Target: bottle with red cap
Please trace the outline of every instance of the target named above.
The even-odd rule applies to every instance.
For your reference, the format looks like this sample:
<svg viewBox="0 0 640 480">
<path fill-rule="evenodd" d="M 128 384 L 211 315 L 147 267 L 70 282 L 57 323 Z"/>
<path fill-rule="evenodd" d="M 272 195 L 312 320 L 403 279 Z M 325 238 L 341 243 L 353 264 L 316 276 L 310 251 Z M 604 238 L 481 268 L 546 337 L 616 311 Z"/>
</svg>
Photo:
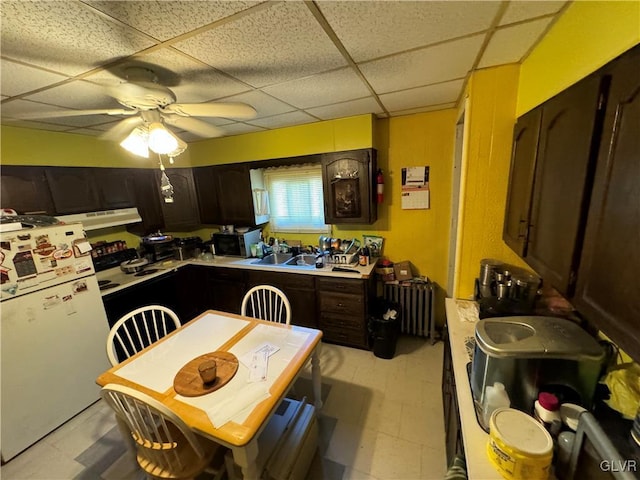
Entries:
<svg viewBox="0 0 640 480">
<path fill-rule="evenodd" d="M 562 423 L 560 412 L 560 403 L 558 397 L 552 393 L 546 392 L 540 392 L 534 406 L 534 417 L 543 424 L 548 431 L 553 435 L 557 435 L 559 433 Z"/>
</svg>

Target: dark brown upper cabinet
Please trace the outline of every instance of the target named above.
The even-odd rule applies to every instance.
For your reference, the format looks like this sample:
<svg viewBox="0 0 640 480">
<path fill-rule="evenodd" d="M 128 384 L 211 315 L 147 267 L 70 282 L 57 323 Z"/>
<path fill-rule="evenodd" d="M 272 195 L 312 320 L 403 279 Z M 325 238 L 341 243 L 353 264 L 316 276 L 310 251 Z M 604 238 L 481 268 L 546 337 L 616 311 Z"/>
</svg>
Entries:
<svg viewBox="0 0 640 480">
<path fill-rule="evenodd" d="M 530 211 L 537 151 L 542 113 L 542 107 L 538 107 L 519 118 L 515 127 L 509 181 L 503 237 L 506 244 L 522 257 L 526 256 L 526 250 L 529 227 Z"/>
<path fill-rule="evenodd" d="M 635 360 L 640 362 L 640 281 L 637 276 L 640 265 L 640 72 L 640 47 L 636 47 L 613 63 L 606 71 L 612 77 L 606 112 L 584 242 L 577 278 L 577 289 L 573 303 L 584 316 L 602 330 Z"/>
<path fill-rule="evenodd" d="M 233 224 L 243 226 L 255 226 L 255 219 L 249 170 L 248 164 L 227 164 L 218 166 L 200 167 L 194 169 L 194 175 L 200 209 L 200 218 L 203 223 L 220 225 L 225 224 Z"/>
<path fill-rule="evenodd" d="M 124 168 L 96 168 L 91 170 L 93 170 L 100 199 L 101 209 L 105 210 L 123 208 L 134 207 L 136 202 L 135 189 L 135 180 L 132 174 L 132 170 Z"/>
<path fill-rule="evenodd" d="M 161 194 L 159 198 L 163 214 L 165 229 L 169 231 L 189 231 L 199 227 L 200 223 L 198 204 L 193 174 L 191 168 L 176 168 L 165 170 L 174 191 L 172 202 L 166 202 Z M 161 181 L 161 172 L 156 170 L 156 181 L 159 185 Z"/>
<path fill-rule="evenodd" d="M 375 196 L 374 180 L 376 172 L 376 151 L 372 149 L 359 150 L 322 154 L 324 207 L 325 211 L 325 224 L 371 224 L 377 220 L 377 206 Z"/>
<path fill-rule="evenodd" d="M 605 82 L 601 76 L 590 76 L 554 97 L 543 105 L 539 139 L 535 164 L 535 172 L 526 250 L 524 259 L 547 283 L 566 295 L 571 295 L 574 288 L 578 259 L 576 254 L 580 247 L 592 183 L 596 157 L 594 148 L 600 139 L 605 93 Z"/>
<path fill-rule="evenodd" d="M 44 167 L 34 166 L 3 166 L 0 172 L 0 193 L 1 197 L 0 204 L 1 208 L 11 208 L 20 214 L 44 214 L 53 215 L 55 212 L 53 202 L 48 185 Z"/>
<path fill-rule="evenodd" d="M 141 223 L 127 225 L 127 230 L 140 236 L 144 236 L 163 229 L 165 225 L 164 221 L 159 184 L 159 179 L 157 176 L 157 169 L 128 169 L 129 174 L 133 181 L 135 196 L 135 204 L 142 219 Z"/>
<path fill-rule="evenodd" d="M 91 212 L 101 210 L 101 204 L 99 192 L 93 168 L 85 167 L 46 167 L 45 172 L 52 197 L 54 205 L 54 209 L 57 214 L 69 214 Z"/>
</svg>

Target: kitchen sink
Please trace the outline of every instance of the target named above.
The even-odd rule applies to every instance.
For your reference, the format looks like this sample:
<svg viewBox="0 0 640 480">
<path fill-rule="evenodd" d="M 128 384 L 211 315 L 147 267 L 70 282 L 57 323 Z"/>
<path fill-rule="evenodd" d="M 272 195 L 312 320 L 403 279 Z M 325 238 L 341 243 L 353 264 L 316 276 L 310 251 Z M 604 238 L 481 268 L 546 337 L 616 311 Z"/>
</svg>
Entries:
<svg viewBox="0 0 640 480">
<path fill-rule="evenodd" d="M 291 253 L 274 253 L 266 256 L 256 261 L 252 262 L 253 264 L 264 265 L 277 265 L 282 264 L 293 258 Z"/>
<path fill-rule="evenodd" d="M 285 265 L 294 266 L 311 266 L 315 265 L 316 256 L 312 254 L 299 254 L 286 262 Z"/>
</svg>

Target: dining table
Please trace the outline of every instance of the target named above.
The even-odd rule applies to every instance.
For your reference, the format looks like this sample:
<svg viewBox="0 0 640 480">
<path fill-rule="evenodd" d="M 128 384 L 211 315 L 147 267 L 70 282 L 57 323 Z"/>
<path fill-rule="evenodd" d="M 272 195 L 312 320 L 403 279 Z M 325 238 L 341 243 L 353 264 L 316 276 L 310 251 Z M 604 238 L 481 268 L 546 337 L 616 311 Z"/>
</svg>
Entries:
<svg viewBox="0 0 640 480">
<path fill-rule="evenodd" d="M 258 438 L 306 365 L 310 361 L 314 401 L 316 410 L 322 409 L 320 364 L 319 359 L 322 331 L 310 328 L 269 322 L 226 312 L 208 310 L 156 342 L 101 374 L 96 380 L 97 385 L 117 384 L 131 387 L 156 399 L 175 413 L 196 433 L 230 449 L 235 463 L 239 466 L 245 479 L 259 479 L 261 474 L 257 461 L 259 453 Z M 185 392 L 178 379 L 200 358 L 206 359 L 209 354 L 237 357 L 237 369 L 230 379 L 226 377 L 224 385 L 210 392 Z"/>
</svg>

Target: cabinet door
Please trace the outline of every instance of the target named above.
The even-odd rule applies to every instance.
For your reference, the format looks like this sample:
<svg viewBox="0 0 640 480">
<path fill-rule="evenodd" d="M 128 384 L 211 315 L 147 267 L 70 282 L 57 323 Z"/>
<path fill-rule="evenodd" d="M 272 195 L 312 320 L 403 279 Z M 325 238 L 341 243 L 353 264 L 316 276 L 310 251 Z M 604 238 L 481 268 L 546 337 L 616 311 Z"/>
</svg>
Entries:
<svg viewBox="0 0 640 480">
<path fill-rule="evenodd" d="M 637 277 L 640 263 L 640 77 L 638 70 L 640 59 L 640 48 L 637 47 L 614 63 L 606 114 L 584 244 L 578 276 L 576 297 L 572 300 L 578 310 L 601 329 L 636 361 L 640 361 L 640 282 Z"/>
<path fill-rule="evenodd" d="M 591 76 L 568 89 L 544 104 L 542 118 L 534 184 L 532 209 L 527 250 L 525 260 L 544 280 L 564 294 L 570 295 L 574 283 L 577 260 L 574 255 L 578 248 L 586 215 L 596 153 L 592 147 L 595 139 L 599 138 L 601 126 L 601 77 Z"/>
<path fill-rule="evenodd" d="M 193 175 L 190 168 L 177 168 L 175 169 L 167 169 L 166 173 L 174 190 L 173 197 L 173 202 L 167 203 L 163 196 L 160 197 L 165 226 L 168 231 L 188 231 L 198 227 L 200 223 L 199 218 L 198 206 Z M 160 171 L 157 172 L 158 184 L 160 181 Z"/>
<path fill-rule="evenodd" d="M 211 304 L 209 308 L 216 310 L 238 314 L 240 313 L 242 300 L 246 290 L 245 271 L 228 268 L 217 268 L 207 267 L 208 272 L 206 288 L 210 290 L 211 294 L 210 298 Z"/>
<path fill-rule="evenodd" d="M 291 307 L 291 323 L 295 325 L 317 328 L 316 300 L 315 283 L 313 276 L 274 272 L 248 271 L 247 290 L 258 285 L 271 285 L 282 290 L 289 302 Z"/>
<path fill-rule="evenodd" d="M 222 219 L 218 196 L 218 183 L 216 177 L 216 171 L 219 167 L 209 166 L 211 167 L 198 167 L 193 170 L 194 179 L 199 207 L 200 221 L 205 224 L 212 224 L 221 225 L 226 223 Z"/>
<path fill-rule="evenodd" d="M 226 165 L 218 168 L 216 177 L 218 184 L 219 203 L 221 219 L 226 223 L 246 226 L 255 224 L 255 220 L 249 172 L 248 166 L 242 164 L 240 165 Z"/>
<path fill-rule="evenodd" d="M 514 129 L 514 134 L 505 219 L 503 231 L 503 238 L 506 244 L 522 257 L 526 255 L 526 246 L 530 213 L 530 209 L 536 159 L 542 114 L 542 107 L 538 107 L 519 118 Z"/>
<path fill-rule="evenodd" d="M 61 214 L 68 214 L 90 212 L 100 210 L 100 199 L 92 168 L 82 167 L 47 167 L 45 171 L 52 197 L 56 213 Z"/>
<path fill-rule="evenodd" d="M 133 169 L 131 175 L 133 179 L 135 194 L 135 205 L 139 212 L 142 219 L 142 224 L 127 225 L 127 230 L 138 235 L 142 236 L 164 229 L 164 221 L 160 197 L 159 182 L 155 169 Z"/>
<path fill-rule="evenodd" d="M 118 168 L 95 168 L 93 170 L 100 197 L 101 209 L 105 210 L 131 207 L 135 206 L 135 182 L 132 173 L 132 169 Z"/>
<path fill-rule="evenodd" d="M 377 206 L 374 196 L 374 174 L 376 170 L 376 161 L 375 150 L 355 150 L 357 151 L 339 152 L 327 154 L 322 156 L 323 174 L 323 189 L 325 209 L 325 224 L 343 224 L 347 223 L 364 224 L 373 223 L 377 218 Z"/>
<path fill-rule="evenodd" d="M 177 308 L 176 312 L 179 316 L 183 324 L 193 319 L 206 310 L 210 308 L 212 292 L 207 287 L 208 273 L 209 267 L 196 265 L 187 265 L 180 268 L 176 273 L 176 292 Z"/>
<path fill-rule="evenodd" d="M 4 208 L 11 208 L 20 214 L 30 213 L 39 214 L 54 214 L 54 208 L 45 173 L 45 169 L 41 167 L 19 166 L 3 166 L 0 172 L 0 190 L 1 198 L 0 205 Z"/>
</svg>

